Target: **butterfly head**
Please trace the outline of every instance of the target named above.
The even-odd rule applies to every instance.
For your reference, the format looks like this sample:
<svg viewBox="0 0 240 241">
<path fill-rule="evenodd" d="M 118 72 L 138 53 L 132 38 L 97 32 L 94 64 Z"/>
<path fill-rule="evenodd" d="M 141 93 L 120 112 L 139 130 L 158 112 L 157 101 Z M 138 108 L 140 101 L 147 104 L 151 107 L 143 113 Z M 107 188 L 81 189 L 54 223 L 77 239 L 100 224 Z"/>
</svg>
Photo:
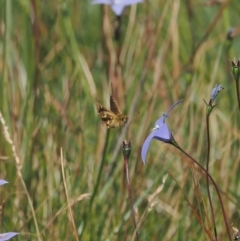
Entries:
<svg viewBox="0 0 240 241">
<path fill-rule="evenodd" d="M 125 125 L 126 124 L 128 120 L 128 116 L 126 116 L 122 114 L 120 115 L 122 116 L 119 116 L 120 121 L 121 119 L 122 125 Z"/>
</svg>

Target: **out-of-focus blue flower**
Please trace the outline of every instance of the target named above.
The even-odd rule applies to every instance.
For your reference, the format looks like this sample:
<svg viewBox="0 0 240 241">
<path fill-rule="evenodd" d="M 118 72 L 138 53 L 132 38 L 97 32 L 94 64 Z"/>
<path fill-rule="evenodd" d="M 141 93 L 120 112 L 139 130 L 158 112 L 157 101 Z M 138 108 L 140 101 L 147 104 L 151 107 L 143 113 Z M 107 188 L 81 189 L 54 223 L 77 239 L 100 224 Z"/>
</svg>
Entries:
<svg viewBox="0 0 240 241">
<path fill-rule="evenodd" d="M 0 234 L 0 241 L 6 241 L 17 235 L 19 233 L 13 232 L 7 232 L 9 233 L 4 233 Z"/>
<path fill-rule="evenodd" d="M 9 183 L 7 181 L 3 180 L 0 179 L 0 185 L 3 185 Z"/>
<path fill-rule="evenodd" d="M 6 241 L 10 239 L 18 234 L 17 232 L 6 232 L 8 233 L 4 233 L 0 234 L 0 241 Z M 0 185 L 5 185 L 3 184 L 9 183 L 7 181 L 0 179 Z"/>
<path fill-rule="evenodd" d="M 105 4 L 110 5 L 114 13 L 118 16 L 120 16 L 122 13 L 125 7 L 133 4 L 143 2 L 143 0 L 93 0 L 92 3 L 93 4 Z"/>
<path fill-rule="evenodd" d="M 172 134 L 164 120 L 168 117 L 168 113 L 177 105 L 183 101 L 182 99 L 171 106 L 169 110 L 165 113 L 167 114 L 163 114 L 162 117 L 155 122 L 155 126 L 152 132 L 151 133 L 144 142 L 142 148 L 141 154 L 142 160 L 145 165 L 146 162 L 146 157 L 149 146 L 152 139 L 156 139 L 163 142 L 168 143 L 172 143 Z"/>
</svg>

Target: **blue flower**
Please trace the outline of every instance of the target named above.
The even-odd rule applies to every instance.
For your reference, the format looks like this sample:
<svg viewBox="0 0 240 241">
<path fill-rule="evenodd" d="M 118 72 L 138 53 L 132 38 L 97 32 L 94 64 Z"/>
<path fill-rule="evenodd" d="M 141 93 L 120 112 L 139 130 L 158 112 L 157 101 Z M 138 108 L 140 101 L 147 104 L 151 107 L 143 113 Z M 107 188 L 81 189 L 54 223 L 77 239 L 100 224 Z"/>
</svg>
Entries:
<svg viewBox="0 0 240 241">
<path fill-rule="evenodd" d="M 217 85 L 212 89 L 211 94 L 211 102 L 213 103 L 219 92 L 223 89 L 225 88 L 221 85 Z"/>
<path fill-rule="evenodd" d="M 0 179 L 0 185 L 3 185 L 9 183 L 7 181 L 3 180 Z"/>
<path fill-rule="evenodd" d="M 17 235 L 19 233 L 13 232 L 7 232 L 9 233 L 4 233 L 0 234 L 0 241 L 6 241 Z M 5 185 L 3 184 L 9 183 L 7 181 L 0 179 L 0 185 Z"/>
<path fill-rule="evenodd" d="M 13 232 L 7 232 L 9 233 L 4 233 L 0 234 L 0 241 L 6 241 L 17 235 L 19 233 Z"/>
<path fill-rule="evenodd" d="M 105 4 L 110 5 L 114 13 L 118 16 L 120 16 L 121 15 L 123 11 L 126 6 L 131 5 L 137 3 L 143 2 L 143 0 L 93 0 L 92 3 L 93 4 Z"/>
<path fill-rule="evenodd" d="M 182 99 L 171 106 L 169 110 L 165 113 L 167 114 L 163 114 L 162 117 L 155 122 L 155 126 L 152 132 L 151 133 L 144 142 L 142 147 L 141 154 L 142 160 L 145 165 L 146 162 L 146 157 L 149 146 L 152 139 L 156 139 L 165 143 L 172 143 L 172 134 L 164 120 L 168 117 L 168 113 L 177 105 L 183 101 Z"/>
</svg>

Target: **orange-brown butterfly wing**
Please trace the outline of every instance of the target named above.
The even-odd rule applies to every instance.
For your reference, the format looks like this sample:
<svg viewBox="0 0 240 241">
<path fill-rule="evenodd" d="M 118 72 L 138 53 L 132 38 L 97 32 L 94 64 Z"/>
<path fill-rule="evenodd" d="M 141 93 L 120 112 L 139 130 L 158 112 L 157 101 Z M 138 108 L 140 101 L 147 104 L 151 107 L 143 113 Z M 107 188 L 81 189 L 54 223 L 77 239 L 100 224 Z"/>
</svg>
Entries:
<svg viewBox="0 0 240 241">
<path fill-rule="evenodd" d="M 104 122 L 108 128 L 113 128 L 123 126 L 128 121 L 128 117 L 119 112 L 119 108 L 116 102 L 112 96 L 110 98 L 110 109 L 112 110 L 109 110 L 101 105 L 100 103 L 97 103 L 97 110 L 98 114 L 100 117 Z"/>
<path fill-rule="evenodd" d="M 110 108 L 113 113 L 117 114 L 121 114 L 119 110 L 118 104 L 117 103 L 114 99 L 113 96 L 110 96 Z"/>
<path fill-rule="evenodd" d="M 104 122 L 108 128 L 114 128 L 115 126 L 115 121 L 117 118 L 116 114 L 115 114 L 111 111 L 104 107 L 99 103 L 97 103 L 97 110 L 98 114 L 100 117 Z"/>
</svg>

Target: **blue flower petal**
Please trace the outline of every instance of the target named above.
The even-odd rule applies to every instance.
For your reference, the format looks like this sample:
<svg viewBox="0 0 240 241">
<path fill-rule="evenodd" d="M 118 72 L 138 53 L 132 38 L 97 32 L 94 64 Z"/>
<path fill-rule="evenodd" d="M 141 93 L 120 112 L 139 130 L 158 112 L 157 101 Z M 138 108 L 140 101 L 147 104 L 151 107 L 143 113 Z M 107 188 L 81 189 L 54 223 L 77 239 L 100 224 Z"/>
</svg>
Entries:
<svg viewBox="0 0 240 241">
<path fill-rule="evenodd" d="M 137 3 L 143 2 L 143 0 L 93 0 L 92 3 L 93 4 L 105 4 L 110 5 L 114 13 L 118 16 L 120 16 L 121 15 L 123 11 L 126 6 L 131 5 Z"/>
<path fill-rule="evenodd" d="M 120 4 L 113 4 L 111 7 L 111 8 L 116 15 L 119 16 L 121 15 L 126 5 Z"/>
<path fill-rule="evenodd" d="M 142 3 L 144 1 L 142 0 L 122 0 L 122 3 L 125 5 L 130 5 L 138 3 Z"/>
<path fill-rule="evenodd" d="M 155 128 L 160 128 L 165 122 L 165 118 L 166 118 L 164 114 L 162 117 L 155 122 Z"/>
<path fill-rule="evenodd" d="M 146 163 L 146 157 L 147 153 L 150 143 L 153 138 L 155 134 L 155 131 L 153 131 L 147 138 L 144 142 L 142 147 L 141 154 L 142 160 L 145 165 Z"/>
<path fill-rule="evenodd" d="M 6 241 L 17 235 L 19 233 L 13 232 L 7 232 L 9 233 L 4 233 L 0 234 L 0 241 Z"/>
<path fill-rule="evenodd" d="M 169 129 L 165 123 L 161 126 L 161 127 L 152 131 L 151 133 L 144 142 L 142 147 L 141 154 L 142 160 L 145 165 L 146 163 L 146 157 L 150 143 L 152 139 L 156 139 L 165 142 L 170 142 L 171 140 L 171 133 Z"/>
<path fill-rule="evenodd" d="M 221 85 L 217 85 L 212 89 L 211 94 L 211 99 L 213 103 L 215 99 L 220 91 L 224 89 L 225 88 Z"/>
<path fill-rule="evenodd" d="M 154 139 L 155 139 L 165 142 L 171 141 L 171 132 L 165 123 L 160 127 L 160 128 L 155 131 Z"/>
<path fill-rule="evenodd" d="M 104 4 L 111 5 L 112 4 L 111 0 L 93 0 L 92 3 L 93 4 Z"/>
<path fill-rule="evenodd" d="M 163 114 L 162 117 L 155 122 L 155 127 L 152 132 L 147 138 L 144 142 L 142 147 L 141 154 L 142 160 L 145 165 L 146 162 L 146 157 L 150 143 L 153 138 L 166 143 L 171 143 L 172 139 L 172 134 L 164 120 L 168 117 L 168 113 L 177 105 L 183 101 L 184 100 L 180 100 L 172 105 L 166 113 L 167 114 Z"/>
<path fill-rule="evenodd" d="M 8 182 L 4 180 L 0 180 L 0 185 L 3 185 L 8 183 Z"/>
</svg>

